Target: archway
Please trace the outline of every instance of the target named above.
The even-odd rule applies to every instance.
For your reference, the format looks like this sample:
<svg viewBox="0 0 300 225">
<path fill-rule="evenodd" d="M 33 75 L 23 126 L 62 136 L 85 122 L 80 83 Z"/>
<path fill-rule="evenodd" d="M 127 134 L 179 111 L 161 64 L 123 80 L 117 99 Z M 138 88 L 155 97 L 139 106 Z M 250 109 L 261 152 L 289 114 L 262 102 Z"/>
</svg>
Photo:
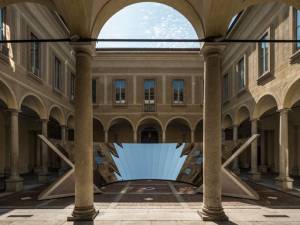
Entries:
<svg viewBox="0 0 300 225">
<path fill-rule="evenodd" d="M 183 118 L 174 118 L 167 122 L 166 129 L 166 143 L 190 143 L 192 138 L 192 136 L 191 132 L 192 132 L 190 123 L 187 119 Z"/>
<path fill-rule="evenodd" d="M 194 132 L 194 138 L 196 143 L 202 143 L 203 141 L 203 120 L 200 120 L 196 125 Z"/>
<path fill-rule="evenodd" d="M 149 117 L 150 118 L 145 118 L 140 121 L 137 126 L 138 142 L 143 143 L 161 143 L 164 141 L 163 138 L 163 131 L 162 126 L 159 120 L 155 118 Z"/>
<path fill-rule="evenodd" d="M 130 120 L 126 118 L 115 118 L 110 122 L 108 130 L 108 139 L 110 143 L 133 143 L 134 141 L 134 128 Z"/>
<path fill-rule="evenodd" d="M 69 115 L 67 118 L 67 123 L 66 121 L 67 129 L 67 140 L 70 141 L 74 141 L 74 136 L 75 124 L 75 120 L 73 115 Z"/>
<path fill-rule="evenodd" d="M 104 127 L 102 123 L 99 119 L 94 118 L 93 121 L 93 141 L 97 143 L 101 143 L 105 142 L 105 134 Z"/>
</svg>

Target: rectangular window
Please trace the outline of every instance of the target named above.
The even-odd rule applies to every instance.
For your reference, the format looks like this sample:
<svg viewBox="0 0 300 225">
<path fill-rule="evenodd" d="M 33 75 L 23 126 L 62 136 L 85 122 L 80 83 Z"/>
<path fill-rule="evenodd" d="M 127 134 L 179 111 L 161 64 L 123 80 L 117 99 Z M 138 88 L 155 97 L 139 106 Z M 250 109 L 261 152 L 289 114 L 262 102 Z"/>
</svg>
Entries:
<svg viewBox="0 0 300 225">
<path fill-rule="evenodd" d="M 237 66 L 238 86 L 238 90 L 240 90 L 244 89 L 246 85 L 245 70 L 245 59 L 244 57 L 238 62 Z"/>
<path fill-rule="evenodd" d="M 184 102 L 184 80 L 173 80 L 173 103 L 176 104 L 183 104 Z"/>
<path fill-rule="evenodd" d="M 229 99 L 229 74 L 225 74 L 227 75 L 224 75 L 223 80 L 223 99 L 224 101 Z"/>
<path fill-rule="evenodd" d="M 94 79 L 92 81 L 92 99 L 93 103 L 96 103 L 97 101 L 97 81 L 98 80 Z"/>
<path fill-rule="evenodd" d="M 39 77 L 40 77 L 40 44 L 38 42 L 34 42 L 38 40 L 38 39 L 35 35 L 31 33 L 31 37 L 30 37 L 32 41 L 31 43 L 30 50 L 30 62 L 31 60 L 30 67 L 31 73 Z"/>
<path fill-rule="evenodd" d="M 55 56 L 54 65 L 54 77 L 53 82 L 54 88 L 58 90 L 62 90 L 61 77 L 62 68 L 61 65 L 61 61 L 56 57 Z"/>
<path fill-rule="evenodd" d="M 269 71 L 269 54 L 270 46 L 268 42 L 264 42 L 267 40 L 268 40 L 268 34 L 267 34 L 261 38 L 261 42 L 259 44 L 259 67 L 260 71 L 259 72 L 259 76 L 261 76 L 267 72 Z"/>
<path fill-rule="evenodd" d="M 75 98 L 75 76 L 72 72 L 71 74 L 70 81 L 70 98 L 72 102 Z"/>
<path fill-rule="evenodd" d="M 297 10 L 296 17 L 296 39 L 299 40 L 300 40 L 300 10 Z M 300 42 L 297 42 L 296 46 L 298 50 L 299 48 L 300 50 Z"/>
<path fill-rule="evenodd" d="M 144 111 L 147 112 L 155 112 L 155 80 L 145 80 L 144 83 Z"/>
<path fill-rule="evenodd" d="M 6 38 L 5 26 L 6 22 L 5 19 L 6 21 L 6 8 L 0 8 L 0 40 L 5 40 Z"/>
<path fill-rule="evenodd" d="M 126 81 L 123 79 L 119 79 L 114 82 L 115 90 L 115 103 L 118 104 L 125 104 L 126 102 Z"/>
</svg>

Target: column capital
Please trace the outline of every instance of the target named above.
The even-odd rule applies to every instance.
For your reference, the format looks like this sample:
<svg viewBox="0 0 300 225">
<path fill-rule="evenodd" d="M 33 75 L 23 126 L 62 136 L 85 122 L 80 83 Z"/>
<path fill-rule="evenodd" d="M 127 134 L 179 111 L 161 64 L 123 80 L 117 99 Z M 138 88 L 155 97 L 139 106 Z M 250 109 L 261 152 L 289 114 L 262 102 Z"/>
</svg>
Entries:
<svg viewBox="0 0 300 225">
<path fill-rule="evenodd" d="M 49 119 L 42 118 L 39 120 L 43 123 L 48 123 L 49 121 Z"/>
<path fill-rule="evenodd" d="M 282 113 L 287 113 L 292 110 L 288 108 L 285 108 L 277 110 L 277 112 Z"/>
<path fill-rule="evenodd" d="M 221 43 L 205 43 L 201 49 L 201 52 L 205 58 L 206 57 L 213 55 L 218 55 L 222 54 L 226 46 L 225 44 Z"/>
<path fill-rule="evenodd" d="M 6 110 L 6 111 L 11 113 L 13 115 L 19 114 L 20 112 L 20 110 L 16 109 L 9 108 L 9 109 Z"/>
<path fill-rule="evenodd" d="M 94 47 L 91 42 L 80 42 L 78 43 L 72 43 L 71 45 L 73 48 L 77 56 L 78 55 L 87 55 L 91 57 L 93 52 Z"/>
<path fill-rule="evenodd" d="M 250 120 L 251 124 L 253 122 L 257 122 L 261 120 L 257 118 L 253 118 L 251 119 Z"/>
</svg>

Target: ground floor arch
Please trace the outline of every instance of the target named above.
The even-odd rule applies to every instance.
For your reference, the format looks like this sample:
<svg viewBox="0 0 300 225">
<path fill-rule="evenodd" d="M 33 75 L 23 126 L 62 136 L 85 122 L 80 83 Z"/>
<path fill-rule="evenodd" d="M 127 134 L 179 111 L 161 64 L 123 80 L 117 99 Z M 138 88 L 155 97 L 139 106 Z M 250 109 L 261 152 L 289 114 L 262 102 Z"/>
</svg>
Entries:
<svg viewBox="0 0 300 225">
<path fill-rule="evenodd" d="M 115 118 L 110 122 L 108 130 L 108 142 L 111 143 L 134 143 L 134 128 L 132 125 L 131 121 L 125 118 Z"/>
<path fill-rule="evenodd" d="M 193 136 L 191 127 L 190 123 L 187 119 L 183 118 L 174 118 L 176 119 L 172 119 L 167 123 L 166 128 L 166 142 L 169 143 L 188 143 L 192 142 L 192 136 Z"/>
</svg>

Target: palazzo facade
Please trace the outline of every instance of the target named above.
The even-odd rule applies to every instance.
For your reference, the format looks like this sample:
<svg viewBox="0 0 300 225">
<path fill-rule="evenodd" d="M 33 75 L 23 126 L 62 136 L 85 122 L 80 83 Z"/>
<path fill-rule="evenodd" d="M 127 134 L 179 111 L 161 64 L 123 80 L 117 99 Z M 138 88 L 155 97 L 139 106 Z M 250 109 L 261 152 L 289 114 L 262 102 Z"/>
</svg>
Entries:
<svg viewBox="0 0 300 225">
<path fill-rule="evenodd" d="M 260 139 L 252 144 L 250 149 L 237 160 L 234 166 L 237 172 L 241 169 L 249 170 L 254 180 L 260 179 L 261 174 L 275 174 L 277 184 L 284 190 L 293 188 L 293 176 L 300 176 L 300 44 L 295 42 L 275 43 L 264 42 L 264 40 L 300 39 L 300 12 L 293 7 L 275 1 L 264 5 L 251 6 L 238 15 L 225 36 L 230 39 L 261 39 L 259 43 L 229 43 L 225 44 L 205 43 L 203 49 L 97 49 L 93 46 L 82 43 L 47 42 L 41 43 L 34 40 L 64 38 L 82 30 L 74 25 L 70 30 L 64 18 L 43 6 L 31 3 L 13 4 L 0 8 L 0 40 L 19 39 L 31 39 L 31 43 L 0 44 L 0 163 L 1 191 L 22 191 L 27 174 L 35 174 L 41 183 L 47 181 L 49 172 L 61 169 L 61 163 L 36 136 L 41 134 L 64 145 L 71 152 L 76 152 L 75 162 L 84 159 L 87 163 L 76 170 L 77 184 L 74 217 L 93 218 L 95 211 L 93 205 L 91 177 L 92 159 L 91 147 L 92 142 L 123 143 L 161 143 L 204 142 L 205 171 L 209 171 L 204 178 L 204 185 L 210 186 L 204 194 L 204 218 L 211 220 L 218 219 L 226 219 L 219 198 L 211 203 L 211 199 L 220 194 L 220 170 L 221 128 L 223 132 L 223 141 L 236 143 L 257 133 L 261 135 Z M 216 34 L 214 27 L 206 26 L 206 33 Z M 216 174 L 208 179 L 208 175 Z M 221 88 L 223 92 L 221 102 Z"/>
</svg>

